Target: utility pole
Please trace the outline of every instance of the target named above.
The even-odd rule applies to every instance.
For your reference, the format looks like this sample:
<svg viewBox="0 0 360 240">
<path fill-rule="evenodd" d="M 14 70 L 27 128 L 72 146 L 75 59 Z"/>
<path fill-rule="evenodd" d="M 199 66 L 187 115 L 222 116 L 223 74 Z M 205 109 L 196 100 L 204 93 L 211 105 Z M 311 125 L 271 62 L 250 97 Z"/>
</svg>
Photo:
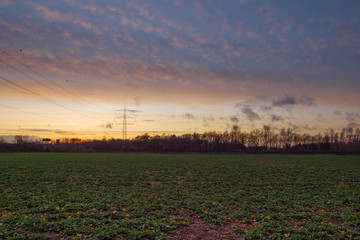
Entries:
<svg viewBox="0 0 360 240">
<path fill-rule="evenodd" d="M 132 109 L 128 109 L 126 108 L 126 104 L 124 104 L 124 108 L 120 110 L 115 111 L 117 112 L 122 113 L 122 117 L 116 117 L 118 118 L 122 118 L 123 135 L 123 140 L 127 140 L 127 125 L 133 125 L 133 123 L 129 123 L 128 120 L 128 118 L 135 118 L 132 116 L 128 116 L 127 112 L 132 113 L 139 112 L 137 111 Z"/>
</svg>

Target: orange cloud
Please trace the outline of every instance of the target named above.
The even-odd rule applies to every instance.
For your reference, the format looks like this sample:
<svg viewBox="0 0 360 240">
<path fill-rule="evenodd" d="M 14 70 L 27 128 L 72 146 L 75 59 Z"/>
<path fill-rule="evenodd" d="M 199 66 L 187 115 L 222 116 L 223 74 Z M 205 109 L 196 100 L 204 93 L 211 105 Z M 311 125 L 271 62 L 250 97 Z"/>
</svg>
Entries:
<svg viewBox="0 0 360 240">
<path fill-rule="evenodd" d="M 85 29 L 94 31 L 96 34 L 100 35 L 102 32 L 98 27 L 91 24 L 90 22 L 83 19 L 79 17 L 74 17 L 71 15 L 65 14 L 55 10 L 52 10 L 48 8 L 38 4 L 35 4 L 34 8 L 38 11 L 42 13 L 42 14 L 48 21 L 71 22 L 80 26 L 84 28 Z"/>
<path fill-rule="evenodd" d="M 0 25 L 4 26 L 11 32 L 15 32 L 13 31 L 24 33 L 30 33 L 31 31 L 32 30 L 19 24 L 13 23 L 8 22 L 3 19 L 0 16 Z"/>
<path fill-rule="evenodd" d="M 149 12 L 147 8 L 144 4 L 140 4 L 136 2 L 129 2 L 129 6 L 134 8 L 139 12 L 140 16 L 144 16 L 149 20 L 150 20 L 154 19 L 154 16 L 151 16 L 149 13 Z"/>
<path fill-rule="evenodd" d="M 172 37 L 172 39 L 175 47 L 176 46 L 178 48 L 188 48 L 190 47 L 190 43 L 187 41 L 183 39 L 181 39 L 175 36 Z"/>
<path fill-rule="evenodd" d="M 105 10 L 102 8 L 98 6 L 93 3 L 87 3 L 86 5 L 82 5 L 82 8 L 86 10 L 90 10 L 92 13 L 96 13 L 103 14 L 105 13 Z"/>
<path fill-rule="evenodd" d="M 67 15 L 55 10 L 50 10 L 50 9 L 38 4 L 37 4 L 33 7 L 38 11 L 42 13 L 42 14 L 47 20 L 52 21 L 58 21 L 62 22 L 69 21 L 73 18 L 71 16 Z"/>
</svg>

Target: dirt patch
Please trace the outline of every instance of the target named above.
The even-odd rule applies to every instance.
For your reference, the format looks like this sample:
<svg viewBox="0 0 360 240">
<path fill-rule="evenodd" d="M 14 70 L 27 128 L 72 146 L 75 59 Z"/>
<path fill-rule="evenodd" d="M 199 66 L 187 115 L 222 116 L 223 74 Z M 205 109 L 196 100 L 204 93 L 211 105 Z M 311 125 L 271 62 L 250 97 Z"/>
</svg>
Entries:
<svg viewBox="0 0 360 240">
<path fill-rule="evenodd" d="M 138 172 L 143 173 L 151 175 L 161 175 L 165 173 L 167 171 L 163 170 L 157 171 L 156 170 L 150 171 L 148 170 L 144 170 L 146 171 L 140 171 Z"/>
<path fill-rule="evenodd" d="M 345 186 L 342 182 L 339 183 L 333 186 L 336 188 L 337 188 L 337 189 L 342 187 Z"/>
<path fill-rule="evenodd" d="M 296 178 L 295 182 L 299 183 L 303 183 L 304 181 L 304 177 L 302 176 L 300 176 Z"/>
<path fill-rule="evenodd" d="M 26 232 L 24 228 L 18 228 L 17 230 L 20 235 L 25 236 L 25 232 Z"/>
<path fill-rule="evenodd" d="M 150 195 L 144 197 L 145 200 L 151 198 L 155 197 L 157 195 L 155 193 L 151 193 Z"/>
<path fill-rule="evenodd" d="M 242 228 L 244 231 L 248 231 L 256 228 L 261 225 L 260 224 L 259 222 L 253 222 L 249 224 L 234 224 L 234 226 Z"/>
<path fill-rule="evenodd" d="M 164 186 L 164 184 L 162 182 L 158 181 L 151 181 L 149 182 L 151 185 L 158 186 Z"/>
<path fill-rule="evenodd" d="M 339 227 L 343 227 L 354 231 L 355 229 L 355 228 L 344 224 L 343 222 L 338 220 L 332 219 L 328 217 L 324 217 L 327 223 L 328 224 L 333 225 Z"/>
<path fill-rule="evenodd" d="M 325 217 L 327 223 L 331 225 L 334 225 L 340 227 L 346 227 L 348 226 L 344 226 L 342 222 L 338 220 L 332 219 L 328 217 Z"/>
<path fill-rule="evenodd" d="M 204 222 L 200 219 L 196 218 L 192 218 L 190 219 L 194 222 L 187 227 L 183 228 L 179 234 L 170 237 L 169 239 L 172 240 L 180 240 L 184 239 L 191 240 L 203 239 L 208 240 L 213 240 L 224 239 L 231 240 L 240 239 L 241 235 L 241 234 L 236 233 L 233 231 L 233 227 L 238 225 L 234 224 L 229 224 L 219 227 L 215 229 L 211 227 L 211 225 L 203 223 Z"/>
<path fill-rule="evenodd" d="M 41 182 L 41 183 L 47 186 L 54 185 L 58 184 L 60 182 L 52 181 L 45 181 Z"/>
<path fill-rule="evenodd" d="M 182 185 L 184 181 L 185 180 L 175 180 L 176 184 L 178 185 Z"/>
<path fill-rule="evenodd" d="M 56 232 L 44 232 L 43 234 L 47 236 L 51 239 L 56 240 L 60 240 L 61 238 L 60 239 L 60 234 Z"/>
<path fill-rule="evenodd" d="M 97 179 L 92 175 L 90 174 L 86 175 L 86 179 L 85 179 L 83 175 L 79 174 L 74 174 L 76 175 L 70 175 L 66 178 L 72 182 L 81 182 L 85 180 L 95 180 Z"/>
<path fill-rule="evenodd" d="M 326 216 L 324 216 L 324 213 L 328 212 L 332 212 L 329 209 L 325 208 L 321 209 L 316 211 L 310 207 L 298 206 L 302 208 L 311 210 L 311 211 L 313 214 L 318 216 L 324 218 L 324 219 L 327 224 L 333 225 L 339 227 L 343 227 L 351 230 L 355 230 L 355 228 L 344 224 L 344 222 L 339 220 L 336 220 Z M 348 209 L 345 207 L 341 207 L 335 212 L 338 214 L 340 214 L 344 209 Z"/>
<path fill-rule="evenodd" d="M 300 221 L 296 220 L 297 221 L 292 222 L 291 226 L 292 224 L 292 227 L 296 228 L 300 228 L 300 226 L 303 222 L 304 221 Z"/>
<path fill-rule="evenodd" d="M 225 181 L 211 180 L 202 180 L 198 181 L 192 181 L 196 183 L 207 184 L 213 184 L 227 182 L 229 181 Z"/>
<path fill-rule="evenodd" d="M 0 217 L 2 218 L 6 218 L 9 217 L 15 213 L 15 212 L 4 210 L 3 213 L 1 213 Z"/>
</svg>

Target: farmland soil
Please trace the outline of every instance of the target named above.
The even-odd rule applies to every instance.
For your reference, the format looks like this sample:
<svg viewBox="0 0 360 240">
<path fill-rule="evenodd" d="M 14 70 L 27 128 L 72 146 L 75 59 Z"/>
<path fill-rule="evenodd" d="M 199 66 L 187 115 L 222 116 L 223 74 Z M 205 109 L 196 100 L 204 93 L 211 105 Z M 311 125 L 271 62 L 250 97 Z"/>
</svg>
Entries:
<svg viewBox="0 0 360 240">
<path fill-rule="evenodd" d="M 184 240 L 182 239 L 195 240 L 199 239 L 212 240 L 224 239 L 231 240 L 240 239 L 241 235 L 237 233 L 236 233 L 232 230 L 235 225 L 233 224 L 227 224 L 223 226 L 221 226 L 217 228 L 212 228 L 210 224 L 206 224 L 200 219 L 196 218 L 192 218 L 190 219 L 194 222 L 188 226 L 189 227 L 182 228 L 180 233 L 169 238 L 171 240 Z"/>
</svg>

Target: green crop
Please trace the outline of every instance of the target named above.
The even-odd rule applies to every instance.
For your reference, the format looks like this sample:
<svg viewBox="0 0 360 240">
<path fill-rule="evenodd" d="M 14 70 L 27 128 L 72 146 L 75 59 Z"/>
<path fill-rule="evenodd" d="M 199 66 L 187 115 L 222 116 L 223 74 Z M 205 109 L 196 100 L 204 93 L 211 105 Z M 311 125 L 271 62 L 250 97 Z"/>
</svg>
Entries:
<svg viewBox="0 0 360 240">
<path fill-rule="evenodd" d="M 310 155 L 227 155 L 175 154 L 82 154 L 28 153 L 26 154 L 0 154 L 0 239 L 130 239 L 167 239 L 186 232 L 194 223 L 209 230 L 209 233 L 220 232 L 229 229 L 239 239 L 360 239 L 360 156 Z"/>
</svg>

